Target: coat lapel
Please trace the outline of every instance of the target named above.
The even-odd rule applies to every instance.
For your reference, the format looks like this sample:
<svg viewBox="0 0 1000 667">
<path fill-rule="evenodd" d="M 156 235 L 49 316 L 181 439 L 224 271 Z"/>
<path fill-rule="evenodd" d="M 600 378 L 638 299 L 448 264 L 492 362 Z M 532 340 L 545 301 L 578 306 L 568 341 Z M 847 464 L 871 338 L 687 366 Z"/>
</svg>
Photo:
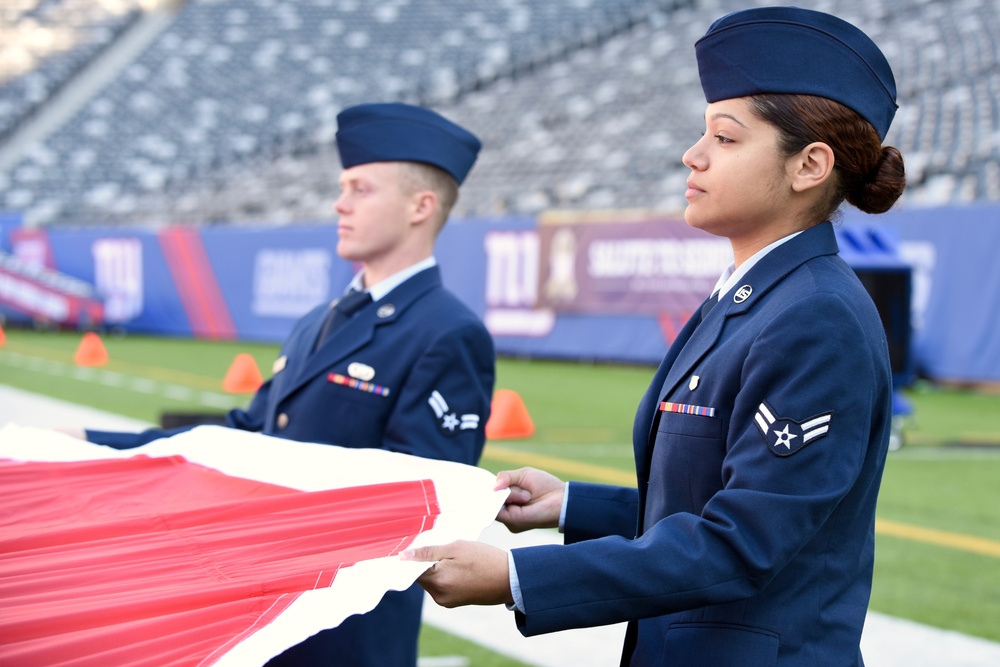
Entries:
<svg viewBox="0 0 1000 667">
<path fill-rule="evenodd" d="M 316 319 L 303 328 L 302 338 L 294 345 L 296 357 L 287 368 L 295 379 L 285 384 L 279 401 L 357 352 L 372 340 L 377 327 L 393 325 L 406 310 L 424 294 L 442 286 L 439 268 L 435 266 L 418 273 L 394 289 L 379 301 L 366 305 L 331 335 L 322 348 L 313 353 L 312 348 L 322 326 L 326 313 L 325 309 Z"/>
<path fill-rule="evenodd" d="M 675 359 L 665 377 L 657 397 L 658 401 L 673 392 L 677 385 L 689 377 L 691 371 L 697 364 L 714 346 L 720 335 L 729 309 L 733 303 L 727 299 L 715 306 L 704 321 L 700 322 L 677 353 Z"/>
<path fill-rule="evenodd" d="M 662 388 L 671 372 L 675 362 L 700 323 L 700 307 L 691 316 L 670 346 L 639 405 L 634 423 L 633 438 L 634 454 L 637 467 L 637 476 L 641 487 L 649 475 L 649 453 L 653 438 L 653 430 L 656 424 L 656 416 L 661 398 L 663 394 Z"/>
<path fill-rule="evenodd" d="M 820 255 L 837 254 L 839 250 L 831 222 L 824 222 L 809 229 L 771 251 L 748 272 L 740 286 L 726 295 L 709 313 L 702 323 L 700 309 L 693 314 L 670 347 L 637 411 L 633 442 L 640 488 L 643 481 L 649 479 L 651 455 L 655 435 L 656 415 L 661 401 L 674 392 L 679 384 L 689 378 L 693 369 L 715 346 L 728 319 L 745 313 L 786 276 L 803 263 Z M 744 285 L 751 285 L 750 295 L 736 302 L 735 293 Z"/>
</svg>

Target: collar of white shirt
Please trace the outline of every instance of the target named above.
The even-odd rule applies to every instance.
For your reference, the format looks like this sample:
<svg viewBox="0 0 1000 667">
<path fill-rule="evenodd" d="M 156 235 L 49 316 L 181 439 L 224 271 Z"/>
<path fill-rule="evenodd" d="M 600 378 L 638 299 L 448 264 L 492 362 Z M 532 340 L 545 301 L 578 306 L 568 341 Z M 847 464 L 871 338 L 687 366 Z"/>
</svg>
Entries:
<svg viewBox="0 0 1000 667">
<path fill-rule="evenodd" d="M 747 260 L 737 269 L 732 262 L 725 269 L 716 284 L 713 293 L 718 293 L 719 300 L 740 281 L 752 267 L 771 251 L 801 233 L 801 230 L 781 238 L 770 244 L 756 253 Z"/>
<path fill-rule="evenodd" d="M 371 294 L 372 300 L 376 302 L 380 300 L 393 290 L 411 277 L 424 270 L 437 265 L 435 257 L 431 256 L 404 269 L 380 281 L 374 285 L 367 287 L 367 291 Z M 356 274 L 348 287 L 361 291 L 366 291 L 363 280 L 363 270 Z"/>
</svg>

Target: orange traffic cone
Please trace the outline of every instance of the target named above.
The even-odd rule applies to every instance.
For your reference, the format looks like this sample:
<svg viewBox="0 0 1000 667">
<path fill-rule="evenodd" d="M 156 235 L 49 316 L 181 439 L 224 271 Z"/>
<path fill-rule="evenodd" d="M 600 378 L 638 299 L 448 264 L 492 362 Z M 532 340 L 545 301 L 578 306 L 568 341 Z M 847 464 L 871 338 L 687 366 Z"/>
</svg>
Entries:
<svg viewBox="0 0 1000 667">
<path fill-rule="evenodd" d="M 491 415 L 486 425 L 485 431 L 488 439 L 509 439 L 530 437 L 534 433 L 535 429 L 533 422 L 521 397 L 517 392 L 507 389 L 496 389 L 492 403 Z"/>
<path fill-rule="evenodd" d="M 109 355 L 101 339 L 97 333 L 93 332 L 87 332 L 83 336 L 75 353 L 74 359 L 76 364 L 82 366 L 101 366 L 108 362 Z"/>
<path fill-rule="evenodd" d="M 6 335 L 4 331 L 2 326 L 0 326 L 0 348 L 1 346 L 2 348 L 6 341 Z"/>
<path fill-rule="evenodd" d="M 223 381 L 223 389 L 230 393 L 255 393 L 263 382 L 262 375 L 253 356 L 247 353 L 238 353 L 229 368 Z"/>
</svg>

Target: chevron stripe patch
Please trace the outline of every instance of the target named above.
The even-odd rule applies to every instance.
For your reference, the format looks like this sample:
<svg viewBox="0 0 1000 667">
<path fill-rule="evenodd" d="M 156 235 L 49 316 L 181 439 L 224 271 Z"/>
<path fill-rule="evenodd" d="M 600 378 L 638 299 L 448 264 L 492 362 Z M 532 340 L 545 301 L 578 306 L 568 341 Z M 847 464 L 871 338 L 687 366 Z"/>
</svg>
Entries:
<svg viewBox="0 0 1000 667">
<path fill-rule="evenodd" d="M 800 422 L 789 418 L 784 418 L 776 416 L 773 410 L 766 402 L 761 402 L 754 418 L 757 427 L 768 446 L 771 452 L 779 456 L 788 456 L 799 451 L 808 444 L 825 436 L 829 431 L 832 418 L 832 412 L 823 413 Z"/>
</svg>

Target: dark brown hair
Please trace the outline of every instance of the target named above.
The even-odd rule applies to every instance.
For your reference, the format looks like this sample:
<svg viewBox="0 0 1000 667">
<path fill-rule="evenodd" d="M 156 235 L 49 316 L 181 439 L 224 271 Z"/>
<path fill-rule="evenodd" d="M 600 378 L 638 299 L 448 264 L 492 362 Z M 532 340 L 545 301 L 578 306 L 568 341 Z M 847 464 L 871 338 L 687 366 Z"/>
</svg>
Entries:
<svg viewBox="0 0 1000 667">
<path fill-rule="evenodd" d="M 828 219 L 844 200 L 866 213 L 882 213 L 890 209 L 902 194 L 906 184 L 905 172 L 902 155 L 894 146 L 882 146 L 881 139 L 872 125 L 851 109 L 830 99 L 809 95 L 764 94 L 751 97 L 750 105 L 756 115 L 763 120 L 775 126 L 780 132 L 779 149 L 785 157 L 790 157 L 812 142 L 826 143 L 834 152 L 836 183 L 827 206 L 817 212 L 824 219 Z"/>
</svg>

